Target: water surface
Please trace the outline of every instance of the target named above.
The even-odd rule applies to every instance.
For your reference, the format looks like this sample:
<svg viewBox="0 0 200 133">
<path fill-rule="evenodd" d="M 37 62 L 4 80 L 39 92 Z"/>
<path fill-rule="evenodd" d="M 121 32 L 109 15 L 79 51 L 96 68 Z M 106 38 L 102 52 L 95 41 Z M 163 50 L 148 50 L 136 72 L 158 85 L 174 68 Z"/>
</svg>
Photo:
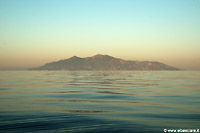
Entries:
<svg viewBox="0 0 200 133">
<path fill-rule="evenodd" d="M 5 132 L 163 132 L 163 129 L 195 129 L 200 128 L 200 72 L 196 71 L 0 71 L 0 131 Z"/>
</svg>

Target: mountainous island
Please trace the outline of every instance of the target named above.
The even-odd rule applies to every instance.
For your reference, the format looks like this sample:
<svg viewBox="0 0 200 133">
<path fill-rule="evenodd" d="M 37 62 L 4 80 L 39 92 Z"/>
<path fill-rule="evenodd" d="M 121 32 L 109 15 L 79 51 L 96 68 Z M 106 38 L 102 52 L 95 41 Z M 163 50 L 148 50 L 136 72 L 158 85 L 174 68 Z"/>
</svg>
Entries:
<svg viewBox="0 0 200 133">
<path fill-rule="evenodd" d="M 152 70 L 180 70 L 180 69 L 164 64 L 159 62 L 145 61 L 137 61 L 125 60 L 118 58 L 113 57 L 108 55 L 101 55 L 100 54 L 90 57 L 82 58 L 75 56 L 72 57 L 67 59 L 57 61 L 48 63 L 40 67 L 30 69 L 33 70 L 141 70 L 145 71 Z"/>
</svg>

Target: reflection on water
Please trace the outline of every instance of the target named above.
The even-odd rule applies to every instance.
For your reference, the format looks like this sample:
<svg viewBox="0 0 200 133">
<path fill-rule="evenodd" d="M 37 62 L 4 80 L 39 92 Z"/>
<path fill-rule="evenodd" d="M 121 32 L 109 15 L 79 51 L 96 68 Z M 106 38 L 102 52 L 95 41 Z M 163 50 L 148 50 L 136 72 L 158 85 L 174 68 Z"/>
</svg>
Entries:
<svg viewBox="0 0 200 133">
<path fill-rule="evenodd" d="M 86 132 L 163 132 L 163 129 L 168 128 L 195 129 L 200 127 L 200 72 L 180 71 L 152 71 L 67 71 L 0 71 L 0 131 L 5 132 Z"/>
</svg>

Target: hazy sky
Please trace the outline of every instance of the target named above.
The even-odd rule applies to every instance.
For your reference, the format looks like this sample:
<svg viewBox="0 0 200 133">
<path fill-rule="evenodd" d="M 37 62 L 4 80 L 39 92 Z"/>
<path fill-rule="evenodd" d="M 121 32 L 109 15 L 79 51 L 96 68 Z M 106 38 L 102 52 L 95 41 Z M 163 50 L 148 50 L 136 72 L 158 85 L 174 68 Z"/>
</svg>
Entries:
<svg viewBox="0 0 200 133">
<path fill-rule="evenodd" d="M 52 61 L 68 58 L 74 55 L 82 57 L 92 56 L 96 54 L 108 54 L 119 58 L 133 60 L 140 60 L 159 61 L 177 67 L 184 69 L 200 70 L 200 0 L 0 0 L 0 68 L 22 68 L 39 66 Z"/>
</svg>

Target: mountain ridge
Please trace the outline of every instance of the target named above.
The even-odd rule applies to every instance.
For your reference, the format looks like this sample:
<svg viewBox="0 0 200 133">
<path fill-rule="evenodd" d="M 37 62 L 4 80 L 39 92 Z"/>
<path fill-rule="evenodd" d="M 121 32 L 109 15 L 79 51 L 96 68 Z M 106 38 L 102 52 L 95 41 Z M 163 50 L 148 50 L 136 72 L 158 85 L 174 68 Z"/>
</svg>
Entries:
<svg viewBox="0 0 200 133">
<path fill-rule="evenodd" d="M 89 57 L 82 58 L 77 56 L 73 56 L 67 59 L 60 60 L 44 64 L 45 65 L 38 67 L 30 69 L 33 70 L 141 70 L 145 71 L 152 70 L 156 71 L 157 70 L 180 70 L 180 69 L 167 65 L 163 63 L 152 61 L 141 61 L 125 60 L 108 55 L 104 55 L 99 54 Z"/>
</svg>

